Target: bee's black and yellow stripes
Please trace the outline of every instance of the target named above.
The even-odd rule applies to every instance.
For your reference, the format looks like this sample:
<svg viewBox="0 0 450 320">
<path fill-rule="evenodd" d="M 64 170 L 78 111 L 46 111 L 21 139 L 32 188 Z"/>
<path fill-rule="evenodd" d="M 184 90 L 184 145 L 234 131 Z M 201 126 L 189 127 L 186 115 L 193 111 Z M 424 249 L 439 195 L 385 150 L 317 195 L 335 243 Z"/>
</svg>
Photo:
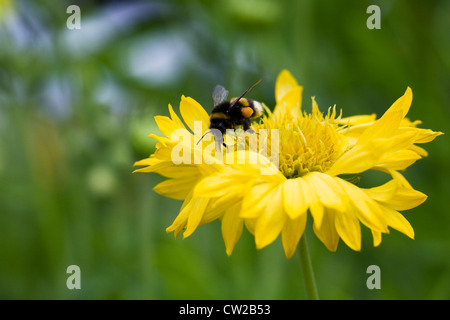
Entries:
<svg viewBox="0 0 450 320">
<path fill-rule="evenodd" d="M 250 104 L 249 100 L 245 98 L 241 98 L 238 102 L 240 104 L 244 107 L 249 107 L 250 105 Z M 232 98 L 230 102 L 230 103 L 234 103 L 237 98 Z"/>
<path fill-rule="evenodd" d="M 222 112 L 215 112 L 211 114 L 210 119 L 230 119 L 228 118 L 230 117 Z"/>
</svg>

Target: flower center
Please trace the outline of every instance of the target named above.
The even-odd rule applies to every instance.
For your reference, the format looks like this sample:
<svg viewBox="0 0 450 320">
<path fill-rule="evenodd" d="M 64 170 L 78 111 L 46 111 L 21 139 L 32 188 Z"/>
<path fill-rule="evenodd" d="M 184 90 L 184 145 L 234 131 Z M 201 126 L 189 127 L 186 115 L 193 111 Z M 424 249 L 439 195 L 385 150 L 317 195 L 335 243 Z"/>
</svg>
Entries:
<svg viewBox="0 0 450 320">
<path fill-rule="evenodd" d="M 255 130 L 266 129 L 279 129 L 279 168 L 285 177 L 290 178 L 295 178 L 306 174 L 312 171 L 318 171 L 323 172 L 330 168 L 334 162 L 338 159 L 347 148 L 348 142 L 346 137 L 337 131 L 338 127 L 335 109 L 329 109 L 328 114 L 324 116 L 319 110 L 313 99 L 313 109 L 311 114 L 296 112 L 289 110 L 283 114 L 274 112 L 274 114 L 264 117 L 261 123 L 254 125 Z M 269 134 L 268 142 L 270 146 L 270 130 L 268 130 Z"/>
</svg>

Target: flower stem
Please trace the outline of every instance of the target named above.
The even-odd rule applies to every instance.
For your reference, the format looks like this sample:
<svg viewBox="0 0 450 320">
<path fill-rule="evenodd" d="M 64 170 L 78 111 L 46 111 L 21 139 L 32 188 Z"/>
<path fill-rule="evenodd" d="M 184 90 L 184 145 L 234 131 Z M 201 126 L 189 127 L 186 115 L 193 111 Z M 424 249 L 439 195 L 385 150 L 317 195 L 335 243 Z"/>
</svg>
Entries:
<svg viewBox="0 0 450 320">
<path fill-rule="evenodd" d="M 305 286 L 307 298 L 310 300 L 319 300 L 318 292 L 313 272 L 311 261 L 309 254 L 305 235 L 303 235 L 300 240 L 299 249 L 300 258 L 301 266 L 302 273 Z"/>
</svg>

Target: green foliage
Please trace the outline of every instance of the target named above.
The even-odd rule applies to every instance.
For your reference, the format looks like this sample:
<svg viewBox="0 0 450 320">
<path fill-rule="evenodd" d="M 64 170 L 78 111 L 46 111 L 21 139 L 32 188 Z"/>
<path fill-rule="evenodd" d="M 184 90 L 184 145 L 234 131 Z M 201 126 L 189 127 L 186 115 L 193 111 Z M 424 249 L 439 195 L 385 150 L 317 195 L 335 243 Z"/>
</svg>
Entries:
<svg viewBox="0 0 450 320">
<path fill-rule="evenodd" d="M 155 142 L 146 135 L 157 131 L 153 119 L 156 114 L 168 115 L 167 104 L 171 103 L 176 111 L 182 94 L 193 97 L 207 109 L 211 109 L 211 89 L 219 82 L 236 95 L 260 78 L 263 82 L 252 90 L 252 96 L 273 108 L 275 78 L 282 68 L 289 69 L 304 87 L 303 108 L 310 109 L 310 96 L 315 96 L 322 109 L 335 104 L 347 115 L 382 113 L 410 86 L 415 94 L 409 118 L 423 120 L 423 127 L 447 133 L 426 146 L 430 156 L 418 162 L 404 173 L 414 187 L 428 195 L 428 200 L 421 206 L 404 214 L 415 229 L 416 239 L 411 240 L 394 230 L 374 249 L 369 231 L 363 234 L 363 249 L 357 254 L 341 244 L 336 253 L 328 252 L 313 234 L 310 220 L 306 231 L 321 299 L 450 299 L 450 210 L 449 193 L 450 71 L 450 5 L 448 1 L 328 1 L 296 0 L 222 1 L 124 1 L 120 6 L 81 1 L 81 30 L 67 30 L 66 25 L 68 1 L 0 1 L 0 6 L 10 3 L 12 9 L 0 19 L 0 299 L 305 299 L 298 258 L 285 259 L 280 240 L 260 251 L 255 250 L 253 238 L 245 231 L 231 258 L 226 256 L 218 222 L 202 226 L 190 238 L 175 240 L 164 232 L 178 213 L 181 202 L 157 196 L 151 189 L 162 179 L 154 174 L 132 174 L 132 163 L 153 153 Z M 381 267 L 381 290 L 368 290 L 366 268 L 373 263 Z M 366 7 L 377 3 L 381 9 L 381 30 L 368 30 Z M 81 266 L 81 290 L 68 290 L 66 268 L 73 264 Z"/>
</svg>

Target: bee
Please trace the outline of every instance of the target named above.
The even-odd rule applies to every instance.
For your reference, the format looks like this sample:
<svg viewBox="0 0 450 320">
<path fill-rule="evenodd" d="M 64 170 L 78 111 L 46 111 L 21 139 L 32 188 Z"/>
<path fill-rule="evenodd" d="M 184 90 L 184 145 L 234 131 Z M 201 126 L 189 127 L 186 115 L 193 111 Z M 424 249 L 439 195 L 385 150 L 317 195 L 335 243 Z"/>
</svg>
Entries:
<svg viewBox="0 0 450 320">
<path fill-rule="evenodd" d="M 226 146 L 223 142 L 223 136 L 227 129 L 236 129 L 236 127 L 241 125 L 245 131 L 252 133 L 256 133 L 251 127 L 251 120 L 260 117 L 263 113 L 264 108 L 260 102 L 245 98 L 244 97 L 252 88 L 261 82 L 261 79 L 247 89 L 237 98 L 232 98 L 231 100 L 227 100 L 228 94 L 229 93 L 223 86 L 218 85 L 213 89 L 212 96 L 214 106 L 210 116 L 210 129 L 201 138 L 197 144 L 200 142 L 207 133 L 211 133 L 215 136 L 216 146 L 216 150 L 219 150 L 222 143 L 226 148 Z"/>
</svg>

